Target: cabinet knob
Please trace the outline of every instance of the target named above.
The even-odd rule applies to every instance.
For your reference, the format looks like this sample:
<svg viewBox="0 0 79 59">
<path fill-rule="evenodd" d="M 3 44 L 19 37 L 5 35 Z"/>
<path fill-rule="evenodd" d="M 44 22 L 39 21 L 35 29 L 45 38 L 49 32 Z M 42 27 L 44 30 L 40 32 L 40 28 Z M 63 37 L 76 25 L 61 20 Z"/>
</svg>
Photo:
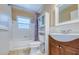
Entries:
<svg viewBox="0 0 79 59">
<path fill-rule="evenodd" d="M 59 48 L 59 45 L 55 46 L 58 48 Z"/>
<path fill-rule="evenodd" d="M 58 48 L 63 48 L 61 46 Z"/>
<path fill-rule="evenodd" d="M 63 48 L 59 45 L 55 46 L 58 48 Z"/>
</svg>

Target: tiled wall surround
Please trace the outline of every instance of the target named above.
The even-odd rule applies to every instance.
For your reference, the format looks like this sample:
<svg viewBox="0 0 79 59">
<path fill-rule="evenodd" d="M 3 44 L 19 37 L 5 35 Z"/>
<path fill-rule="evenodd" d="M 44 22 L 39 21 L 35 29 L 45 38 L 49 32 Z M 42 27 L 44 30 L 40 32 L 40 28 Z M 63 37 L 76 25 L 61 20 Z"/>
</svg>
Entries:
<svg viewBox="0 0 79 59">
<path fill-rule="evenodd" d="M 20 30 L 17 25 L 17 22 L 15 20 L 13 23 L 12 30 L 12 34 L 11 32 L 12 38 L 12 40 L 17 41 L 26 40 L 24 41 L 30 40 L 34 40 L 35 38 L 34 33 L 35 35 L 34 31 L 35 33 L 34 29 L 35 31 L 35 26 L 32 22 L 32 24 L 29 30 L 25 31 Z M 23 36 L 28 36 L 26 38 Z"/>
<path fill-rule="evenodd" d="M 70 34 L 71 33 L 79 33 L 79 23 L 74 23 L 72 24 L 66 24 L 64 25 L 51 27 L 50 31 L 55 33 L 58 32 L 62 32 L 62 30 L 68 31 L 66 30 L 71 30 Z"/>
<path fill-rule="evenodd" d="M 7 54 L 7 53 L 9 50 L 9 40 L 10 40 L 9 36 L 9 32 L 7 31 L 1 31 L 0 29 L 0 54 Z"/>
<path fill-rule="evenodd" d="M 36 19 L 35 17 L 36 17 L 36 14 L 34 13 L 33 14 L 30 13 L 30 14 L 28 12 L 25 13 L 25 12 L 22 13 L 22 10 L 18 11 L 18 9 L 13 9 L 13 10 L 11 9 L 12 7 L 11 8 L 8 8 L 8 5 L 7 4 L 4 5 L 4 4 L 3 5 L 0 5 L 0 12 L 3 12 L 3 13 L 10 13 L 10 17 L 13 18 L 14 21 L 16 17 L 15 15 L 16 13 L 17 15 L 21 15 L 21 16 L 24 15 L 27 16 L 29 14 L 30 17 L 32 17 L 34 20 L 32 20 L 32 26 L 31 26 L 31 30 L 30 33 L 29 32 L 24 34 L 21 33 L 17 33 L 20 32 L 16 29 L 16 24 L 14 24 L 12 25 L 12 22 L 10 22 L 10 25 L 9 25 L 10 27 L 9 27 L 10 30 L 9 31 L 3 31 L 3 30 L 0 30 L 0 54 L 7 54 L 10 49 L 10 46 L 12 46 L 12 45 L 10 45 L 10 42 L 13 42 L 14 39 L 15 41 L 20 41 L 20 40 L 28 40 L 26 38 L 25 39 L 23 39 L 23 35 L 27 35 L 27 34 L 30 34 L 30 39 L 34 40 L 34 38 L 35 36 L 34 35 L 35 33 L 34 32 L 35 29 L 34 29 L 35 27 L 34 27 L 34 23 L 33 22 L 34 22 L 34 20 Z M 12 15 L 12 12 L 11 11 L 13 11 L 14 14 Z M 17 10 L 16 12 L 15 10 Z M 26 13 L 28 14 L 26 15 Z M 12 21 L 12 19 L 10 19 Z M 14 10 L 14 11 L 13 10 Z M 17 12 L 18 11 L 18 12 Z M 14 15 L 14 16 L 13 16 Z M 13 16 L 13 17 L 12 17 Z M 15 16 L 15 17 L 14 16 Z M 34 18 L 33 17 L 34 17 Z M 14 27 L 14 28 L 13 27 Z M 22 35 L 22 36 L 21 36 Z M 14 43 L 13 44 L 14 44 Z M 24 44 L 25 44 L 25 43 Z"/>
</svg>

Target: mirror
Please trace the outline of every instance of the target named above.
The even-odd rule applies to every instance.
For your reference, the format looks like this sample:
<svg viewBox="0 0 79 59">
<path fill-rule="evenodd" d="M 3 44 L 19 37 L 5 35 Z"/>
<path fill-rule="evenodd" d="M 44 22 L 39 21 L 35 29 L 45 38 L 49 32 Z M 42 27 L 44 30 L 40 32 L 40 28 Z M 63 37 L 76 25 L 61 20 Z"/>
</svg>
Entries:
<svg viewBox="0 0 79 59">
<path fill-rule="evenodd" d="M 61 24 L 61 23 L 65 24 L 64 23 L 74 20 L 78 20 L 79 19 L 78 16 L 79 16 L 78 12 L 79 14 L 78 7 L 79 9 L 78 4 L 62 4 L 57 6 L 56 5 L 57 12 L 56 16 L 59 17 L 57 19 L 57 23 Z"/>
</svg>

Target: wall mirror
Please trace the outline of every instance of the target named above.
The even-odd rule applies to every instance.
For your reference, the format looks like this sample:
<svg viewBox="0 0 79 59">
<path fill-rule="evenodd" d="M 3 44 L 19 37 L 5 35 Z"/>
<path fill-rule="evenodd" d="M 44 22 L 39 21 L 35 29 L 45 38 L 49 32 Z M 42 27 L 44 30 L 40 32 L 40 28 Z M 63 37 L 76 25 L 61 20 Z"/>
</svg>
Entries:
<svg viewBox="0 0 79 59">
<path fill-rule="evenodd" d="M 55 11 L 56 15 L 55 13 L 56 22 L 56 25 L 61 25 L 65 24 L 72 23 L 79 21 L 79 5 L 77 4 L 60 4 L 56 5 L 56 10 L 55 8 L 56 12 Z"/>
</svg>

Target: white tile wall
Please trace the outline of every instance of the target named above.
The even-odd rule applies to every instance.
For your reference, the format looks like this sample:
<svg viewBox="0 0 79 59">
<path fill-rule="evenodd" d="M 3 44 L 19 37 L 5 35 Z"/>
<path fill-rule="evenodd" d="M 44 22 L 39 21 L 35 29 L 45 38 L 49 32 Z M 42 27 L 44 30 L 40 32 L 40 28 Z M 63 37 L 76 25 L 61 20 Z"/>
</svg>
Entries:
<svg viewBox="0 0 79 59">
<path fill-rule="evenodd" d="M 12 27 L 12 31 L 11 36 L 12 34 L 12 40 L 10 40 L 10 49 L 15 48 L 25 47 L 24 46 L 26 47 L 30 45 L 26 44 L 27 43 L 30 41 L 34 41 L 35 37 L 34 27 L 35 29 L 34 24 L 32 24 L 31 29 L 27 30 L 28 31 L 23 31 L 19 30 L 15 21 L 14 20 Z M 25 36 L 27 37 L 24 37 Z M 20 44 L 21 44 L 21 45 L 20 46 Z M 23 44 L 24 44 L 24 45 L 23 46 Z"/>
<path fill-rule="evenodd" d="M 77 23 L 69 24 L 58 26 L 52 27 L 51 26 L 50 31 L 55 33 L 56 32 L 61 32 L 63 30 L 69 30 L 70 28 L 72 34 L 73 33 L 79 33 L 79 22 Z"/>
</svg>

